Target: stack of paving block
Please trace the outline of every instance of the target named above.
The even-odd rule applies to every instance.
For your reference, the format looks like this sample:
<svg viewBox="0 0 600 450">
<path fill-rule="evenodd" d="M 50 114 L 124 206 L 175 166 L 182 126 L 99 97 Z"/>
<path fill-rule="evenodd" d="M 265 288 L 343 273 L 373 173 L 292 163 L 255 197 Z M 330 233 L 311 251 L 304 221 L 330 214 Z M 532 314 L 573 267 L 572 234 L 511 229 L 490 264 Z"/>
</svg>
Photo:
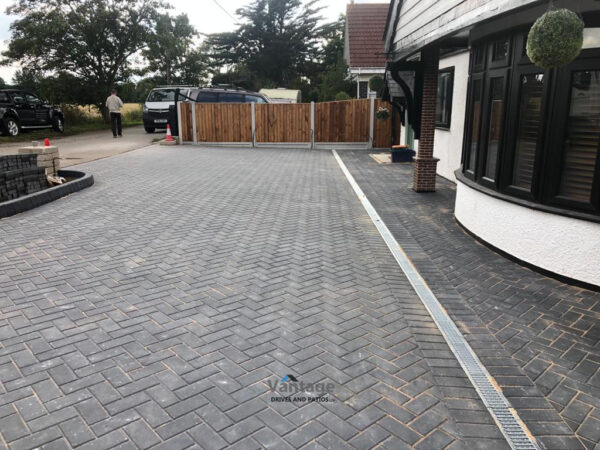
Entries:
<svg viewBox="0 0 600 450">
<path fill-rule="evenodd" d="M 19 154 L 19 155 L 0 156 L 0 202 L 14 199 L 21 196 L 37 192 L 48 187 L 45 168 L 37 166 L 37 154 Z"/>
<path fill-rule="evenodd" d="M 27 147 L 23 147 L 19 149 L 19 154 L 37 154 L 37 166 L 45 168 L 46 174 L 56 176 L 57 172 L 60 168 L 60 163 L 58 147 L 54 146 L 31 146 Z"/>
</svg>

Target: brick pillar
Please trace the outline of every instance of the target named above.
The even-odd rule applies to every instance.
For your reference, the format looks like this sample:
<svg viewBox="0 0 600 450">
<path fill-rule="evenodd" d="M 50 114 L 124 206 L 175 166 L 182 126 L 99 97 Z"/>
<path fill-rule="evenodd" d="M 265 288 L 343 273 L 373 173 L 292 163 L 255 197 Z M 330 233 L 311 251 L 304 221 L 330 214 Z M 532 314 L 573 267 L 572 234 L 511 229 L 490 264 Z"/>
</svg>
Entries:
<svg viewBox="0 0 600 450">
<path fill-rule="evenodd" d="M 439 51 L 437 47 L 429 47 L 421 51 L 421 57 L 424 67 L 423 94 L 421 117 L 421 129 L 418 150 L 418 154 L 415 160 L 413 184 L 413 189 L 417 192 L 434 192 L 436 189 L 436 167 L 439 159 L 433 157 L 435 125 L 435 118 L 437 91 L 438 75 Z"/>
</svg>

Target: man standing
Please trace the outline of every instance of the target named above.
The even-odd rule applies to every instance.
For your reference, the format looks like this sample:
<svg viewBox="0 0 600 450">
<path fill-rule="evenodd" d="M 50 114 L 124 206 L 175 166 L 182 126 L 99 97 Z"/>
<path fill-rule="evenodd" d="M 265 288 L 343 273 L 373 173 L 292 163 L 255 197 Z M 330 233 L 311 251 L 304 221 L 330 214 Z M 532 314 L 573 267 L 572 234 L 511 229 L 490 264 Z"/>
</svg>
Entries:
<svg viewBox="0 0 600 450">
<path fill-rule="evenodd" d="M 122 126 L 121 113 L 120 109 L 123 107 L 123 103 L 121 99 L 117 96 L 117 91 L 112 89 L 111 95 L 107 98 L 106 102 L 106 106 L 108 109 L 110 117 L 112 132 L 114 138 L 122 137 Z"/>
</svg>

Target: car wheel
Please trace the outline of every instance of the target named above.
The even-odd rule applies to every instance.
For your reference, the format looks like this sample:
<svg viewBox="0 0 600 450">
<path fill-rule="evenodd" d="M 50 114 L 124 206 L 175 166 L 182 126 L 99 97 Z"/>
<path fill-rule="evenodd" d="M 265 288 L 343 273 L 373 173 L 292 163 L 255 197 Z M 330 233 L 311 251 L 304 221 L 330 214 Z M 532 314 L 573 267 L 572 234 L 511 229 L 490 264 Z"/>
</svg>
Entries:
<svg viewBox="0 0 600 450">
<path fill-rule="evenodd" d="M 17 120 L 11 117 L 9 117 L 4 119 L 3 123 L 4 125 L 3 130 L 3 134 L 7 136 L 18 136 L 20 133 L 20 128 Z"/>
<path fill-rule="evenodd" d="M 155 128 L 153 127 L 145 127 L 145 131 L 148 133 L 153 133 L 155 132 Z"/>
<path fill-rule="evenodd" d="M 62 117 L 58 117 L 58 116 L 54 118 L 53 125 L 53 130 L 58 132 L 63 133 L 64 131 L 64 121 Z"/>
</svg>

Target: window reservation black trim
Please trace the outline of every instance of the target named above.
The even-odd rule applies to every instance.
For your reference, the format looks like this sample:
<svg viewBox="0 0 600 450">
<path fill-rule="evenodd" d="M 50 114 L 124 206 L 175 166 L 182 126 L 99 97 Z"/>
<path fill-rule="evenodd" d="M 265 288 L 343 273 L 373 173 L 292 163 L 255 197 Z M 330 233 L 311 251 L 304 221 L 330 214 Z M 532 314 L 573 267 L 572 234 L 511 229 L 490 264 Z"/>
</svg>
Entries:
<svg viewBox="0 0 600 450">
<path fill-rule="evenodd" d="M 454 73 L 455 69 L 454 66 L 441 69 L 438 72 L 438 90 L 439 88 L 440 75 L 445 74 L 449 74 L 449 80 L 448 91 L 446 94 L 444 105 L 441 106 L 446 110 L 445 114 L 448 120 L 442 121 L 436 121 L 435 126 L 436 128 L 445 130 L 449 130 L 451 125 L 452 107 L 453 100 L 454 80 Z M 438 96 L 437 101 L 439 105 L 440 99 Z M 436 117 L 437 115 L 437 108 L 436 110 Z"/>
<path fill-rule="evenodd" d="M 475 190 L 495 198 L 522 206 L 527 208 L 544 212 L 576 219 L 599 223 L 600 223 L 600 216 L 585 213 L 567 209 L 563 209 L 555 206 L 546 205 L 510 195 L 505 194 L 489 188 L 478 183 L 465 176 L 462 166 L 454 172 L 457 180 L 458 181 Z"/>
<path fill-rule="evenodd" d="M 472 43 L 470 74 L 464 132 L 462 165 L 464 177 L 493 191 L 497 191 L 505 199 L 519 197 L 524 201 L 540 206 L 541 210 L 579 218 L 600 217 L 600 154 L 596 159 L 595 167 L 585 170 L 587 180 L 592 180 L 590 202 L 579 200 L 574 193 L 568 198 L 558 195 L 566 152 L 565 142 L 570 108 L 571 79 L 575 72 L 600 72 L 600 49 L 585 49 L 575 61 L 563 67 L 545 71 L 532 64 L 525 53 L 525 46 L 528 27 L 521 27 L 484 38 Z M 540 110 L 537 138 L 532 137 L 535 129 L 532 125 L 521 135 L 526 137 L 518 154 L 516 144 L 519 118 L 529 103 L 521 103 L 522 97 L 521 81 L 523 76 L 532 76 L 536 74 L 543 76 L 543 89 L 541 94 L 529 92 Z M 521 180 L 527 180 L 518 186 L 513 184 L 515 157 L 519 154 Z M 573 192 L 586 192 L 589 181 L 572 181 Z M 572 154 L 571 168 L 579 163 L 581 149 L 575 149 Z M 594 16 L 583 15 L 587 27 L 594 26 Z M 480 115 L 474 110 L 477 97 L 481 109 Z M 475 64 L 475 54 L 478 50 L 482 56 L 478 59 L 481 64 Z M 578 179 L 581 173 L 571 171 L 576 175 L 566 175 Z M 496 98 L 496 105 L 492 115 L 492 99 Z M 572 210 L 574 215 L 564 214 L 568 210 Z M 501 113 L 499 100 L 503 101 Z M 598 136 L 595 127 L 593 137 Z M 491 159 L 496 156 L 496 165 Z"/>
</svg>

